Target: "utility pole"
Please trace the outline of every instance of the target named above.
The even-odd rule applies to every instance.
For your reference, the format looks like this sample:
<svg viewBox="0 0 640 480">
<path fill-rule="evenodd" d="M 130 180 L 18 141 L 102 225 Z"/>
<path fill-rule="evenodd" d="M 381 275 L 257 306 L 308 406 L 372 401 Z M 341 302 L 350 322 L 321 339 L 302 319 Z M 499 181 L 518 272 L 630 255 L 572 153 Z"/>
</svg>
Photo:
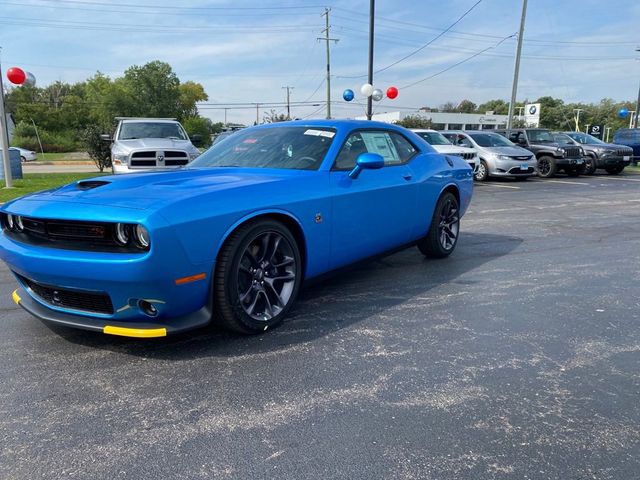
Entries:
<svg viewBox="0 0 640 480">
<path fill-rule="evenodd" d="M 260 124 L 259 123 L 259 103 L 256 103 L 256 125 Z"/>
<path fill-rule="evenodd" d="M 605 130 L 606 131 L 606 135 L 605 142 L 608 143 L 609 141 L 609 136 L 611 128 L 612 127 L 606 127 Z"/>
<path fill-rule="evenodd" d="M 374 28 L 375 6 L 375 0 L 370 0 L 369 30 L 369 37 L 368 60 L 368 83 L 373 86 L 373 70 L 374 48 Z M 366 115 L 368 120 L 372 120 L 372 103 L 373 101 L 372 96 L 369 96 L 367 100 L 367 110 Z"/>
<path fill-rule="evenodd" d="M 226 128 L 227 125 L 227 112 L 229 108 L 227 107 L 225 107 L 224 110 L 224 124 Z"/>
<path fill-rule="evenodd" d="M 5 183 L 6 188 L 12 188 L 13 184 L 12 179 L 10 158 L 8 134 L 8 128 L 4 102 L 4 89 L 2 77 L 2 69 L 0 63 L 0 145 L 2 153 L 4 171 Z"/>
<path fill-rule="evenodd" d="M 290 90 L 292 90 L 295 88 L 291 86 L 283 86 L 282 89 L 286 89 L 287 93 L 286 97 L 287 107 L 287 116 L 290 121 L 291 118 L 290 99 Z"/>
<path fill-rule="evenodd" d="M 513 112 L 516 100 L 518 80 L 521 54 L 524 32 L 527 4 L 527 0 L 523 0 L 522 8 L 522 12 L 519 31 L 514 69 L 514 73 L 511 96 L 511 100 L 509 106 L 507 125 L 507 129 L 512 127 Z"/>
<path fill-rule="evenodd" d="M 578 132 L 580 131 L 579 124 L 580 112 L 584 110 L 578 108 L 578 109 L 574 109 L 575 114 L 576 114 L 574 118 L 575 120 L 575 131 Z"/>
<path fill-rule="evenodd" d="M 326 24 L 326 28 L 321 32 L 326 34 L 324 37 L 318 37 L 317 40 L 326 42 L 326 75 L 327 97 L 327 114 L 326 118 L 329 119 L 331 118 L 331 98 L 330 63 L 330 42 L 332 41 L 336 43 L 340 40 L 338 39 L 330 38 L 329 8 L 325 8 L 325 12 L 320 16 L 325 16 Z"/>
</svg>

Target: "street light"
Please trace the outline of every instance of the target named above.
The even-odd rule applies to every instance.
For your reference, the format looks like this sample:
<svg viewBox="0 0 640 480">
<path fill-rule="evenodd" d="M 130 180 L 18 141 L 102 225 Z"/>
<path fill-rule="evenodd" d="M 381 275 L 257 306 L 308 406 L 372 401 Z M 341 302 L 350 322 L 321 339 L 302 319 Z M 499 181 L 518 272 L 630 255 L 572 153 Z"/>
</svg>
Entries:
<svg viewBox="0 0 640 480">
<path fill-rule="evenodd" d="M 636 114 L 633 123 L 633 128 L 638 128 L 638 118 L 640 115 L 640 85 L 639 83 L 638 96 L 636 106 Z M 639 52 L 640 52 L 640 47 L 639 47 L 634 51 Z"/>
</svg>

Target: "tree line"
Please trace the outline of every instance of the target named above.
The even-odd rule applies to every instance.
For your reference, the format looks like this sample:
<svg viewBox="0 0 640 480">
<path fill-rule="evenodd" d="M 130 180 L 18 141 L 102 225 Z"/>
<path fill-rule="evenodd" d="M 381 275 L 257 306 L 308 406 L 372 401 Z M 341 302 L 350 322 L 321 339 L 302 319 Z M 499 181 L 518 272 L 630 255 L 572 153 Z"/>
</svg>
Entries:
<svg viewBox="0 0 640 480">
<path fill-rule="evenodd" d="M 209 99 L 202 84 L 190 81 L 181 82 L 169 64 L 157 60 L 141 66 L 134 65 L 127 69 L 122 77 L 112 78 L 99 72 L 84 81 L 72 84 L 58 81 L 45 87 L 23 86 L 13 88 L 6 94 L 6 106 L 16 122 L 13 144 L 35 150 L 40 150 L 36 129 L 45 152 L 66 152 L 87 148 L 87 137 L 112 132 L 115 126 L 115 116 L 144 117 L 161 117 L 178 118 L 190 135 L 200 134 L 207 143 L 211 134 L 222 130 L 222 124 L 213 124 L 210 119 L 200 117 L 196 104 Z"/>
</svg>

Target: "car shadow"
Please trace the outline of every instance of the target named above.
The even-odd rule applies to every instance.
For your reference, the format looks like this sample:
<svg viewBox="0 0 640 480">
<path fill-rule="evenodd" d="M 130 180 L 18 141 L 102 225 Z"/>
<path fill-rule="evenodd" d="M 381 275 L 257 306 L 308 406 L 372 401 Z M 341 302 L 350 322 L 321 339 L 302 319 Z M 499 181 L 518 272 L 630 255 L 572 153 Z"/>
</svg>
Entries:
<svg viewBox="0 0 640 480">
<path fill-rule="evenodd" d="M 164 338 L 144 340 L 113 336 L 49 325 L 50 329 L 67 341 L 89 347 L 142 357 L 169 360 L 180 360 L 201 357 L 230 357 L 277 351 L 298 344 L 310 342 L 363 321 L 444 284 L 450 283 L 464 285 L 476 282 L 472 279 L 462 279 L 465 274 L 494 259 L 508 254 L 518 247 L 524 240 L 511 236 L 463 231 L 456 251 L 449 259 L 437 260 L 425 259 L 416 248 L 410 248 L 396 254 L 363 264 L 302 289 L 296 305 L 282 325 L 274 330 L 258 336 L 241 336 L 213 326 Z"/>
</svg>

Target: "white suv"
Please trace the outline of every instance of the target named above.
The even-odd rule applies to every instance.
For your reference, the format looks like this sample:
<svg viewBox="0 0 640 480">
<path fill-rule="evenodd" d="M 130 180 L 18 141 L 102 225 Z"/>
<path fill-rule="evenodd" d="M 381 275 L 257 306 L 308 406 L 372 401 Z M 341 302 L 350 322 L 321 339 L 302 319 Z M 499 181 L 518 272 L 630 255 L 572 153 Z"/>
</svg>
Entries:
<svg viewBox="0 0 640 480">
<path fill-rule="evenodd" d="M 414 132 L 428 143 L 439 153 L 458 156 L 465 160 L 470 165 L 475 175 L 479 166 L 477 151 L 473 148 L 460 147 L 454 145 L 444 136 L 438 131 L 426 129 L 410 129 Z"/>
<path fill-rule="evenodd" d="M 199 150 L 194 146 L 186 132 L 180 123 L 174 119 L 138 118 L 131 118 L 117 117 L 119 122 L 113 139 L 108 135 L 103 135 L 102 138 L 113 142 L 111 146 L 111 156 L 114 174 L 150 171 L 169 168 L 176 168 L 186 165 L 200 154 Z M 195 135 L 192 140 L 198 141 Z"/>
</svg>

